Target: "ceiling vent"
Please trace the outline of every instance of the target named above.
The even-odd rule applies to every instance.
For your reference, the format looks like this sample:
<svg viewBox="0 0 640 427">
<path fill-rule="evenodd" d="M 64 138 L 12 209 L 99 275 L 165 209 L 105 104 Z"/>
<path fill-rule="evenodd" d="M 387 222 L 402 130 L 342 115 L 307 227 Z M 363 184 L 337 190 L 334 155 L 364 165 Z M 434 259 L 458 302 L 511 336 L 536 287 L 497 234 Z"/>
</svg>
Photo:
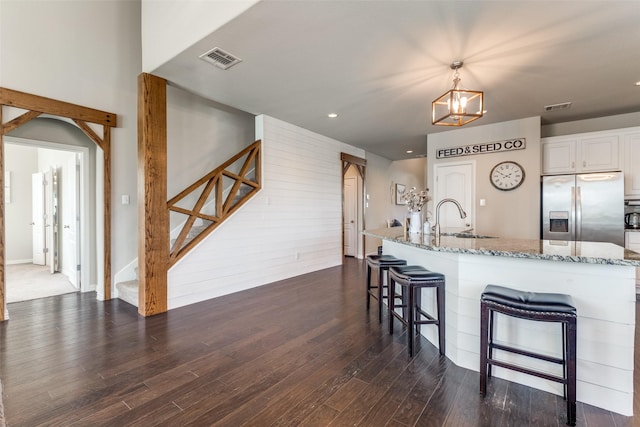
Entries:
<svg viewBox="0 0 640 427">
<path fill-rule="evenodd" d="M 549 112 L 563 110 L 569 109 L 570 108 L 572 103 L 570 102 L 564 102 L 566 103 L 561 103 L 544 106 L 544 111 Z"/>
<path fill-rule="evenodd" d="M 217 47 L 216 47 L 201 55 L 200 54 L 200 58 L 212 64 L 221 69 L 226 70 L 231 67 L 242 61 L 241 59 Z"/>
</svg>

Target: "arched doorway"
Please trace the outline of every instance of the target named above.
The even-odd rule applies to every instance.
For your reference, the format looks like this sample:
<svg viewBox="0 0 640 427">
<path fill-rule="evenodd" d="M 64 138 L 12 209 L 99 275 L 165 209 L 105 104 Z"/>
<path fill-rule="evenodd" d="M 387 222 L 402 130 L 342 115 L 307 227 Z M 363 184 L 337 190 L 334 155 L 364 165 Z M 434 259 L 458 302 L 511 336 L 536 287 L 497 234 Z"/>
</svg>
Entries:
<svg viewBox="0 0 640 427">
<path fill-rule="evenodd" d="M 71 120 L 98 146 L 96 164 L 102 164 L 102 191 L 103 215 L 101 223 L 96 226 L 102 230 L 100 234 L 103 248 L 102 261 L 103 295 L 105 299 L 111 299 L 111 253 L 110 210 L 111 202 L 110 198 L 111 154 L 111 128 L 117 126 L 117 115 L 65 102 L 0 87 L 0 200 L 4 201 L 5 181 L 4 156 L 4 136 L 26 123 L 43 114 L 55 116 Z M 0 322 L 7 319 L 5 291 L 6 279 L 5 238 L 5 221 L 4 202 L 0 206 Z M 4 111 L 14 113 L 15 117 L 9 119 L 5 122 Z M 102 127 L 102 136 L 98 135 L 91 125 Z"/>
<path fill-rule="evenodd" d="M 341 159 L 343 172 L 342 177 L 342 193 L 343 231 L 342 235 L 343 239 L 343 255 L 352 255 L 347 252 L 347 240 L 352 232 L 361 237 L 355 239 L 357 241 L 355 250 L 353 256 L 362 257 L 364 253 L 364 237 L 359 232 L 365 229 L 364 213 L 365 201 L 364 203 L 366 167 L 366 159 L 361 158 L 345 153 L 341 153 Z M 355 169 L 357 173 L 354 181 L 357 188 L 354 189 L 355 193 L 355 206 L 353 206 L 353 212 L 349 213 L 351 206 L 345 205 L 345 200 L 349 199 L 345 185 L 347 178 L 348 172 Z M 349 223 L 353 220 L 355 224 L 355 230 L 349 230 Z"/>
</svg>

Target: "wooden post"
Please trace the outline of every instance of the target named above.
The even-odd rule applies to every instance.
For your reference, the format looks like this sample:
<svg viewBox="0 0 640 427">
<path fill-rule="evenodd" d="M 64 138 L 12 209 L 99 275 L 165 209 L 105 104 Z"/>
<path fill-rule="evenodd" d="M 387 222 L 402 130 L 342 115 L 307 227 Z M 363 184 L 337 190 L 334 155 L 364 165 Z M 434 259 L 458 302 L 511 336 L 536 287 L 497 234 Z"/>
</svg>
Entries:
<svg viewBox="0 0 640 427">
<path fill-rule="evenodd" d="M 3 136 L 44 113 L 56 116 L 72 119 L 86 135 L 90 139 L 104 152 L 104 262 L 104 299 L 111 299 L 111 229 L 110 214 L 111 210 L 110 173 L 111 167 L 110 143 L 111 127 L 117 127 L 117 115 L 115 114 L 57 100 L 0 87 L 0 231 L 0 311 L 0 321 L 5 320 L 6 295 L 5 224 L 3 193 L 4 189 Z M 2 123 L 2 106 L 8 106 L 20 109 L 27 110 L 27 112 L 6 123 Z M 104 127 L 103 139 L 99 137 L 86 122 L 97 124 Z"/>
<path fill-rule="evenodd" d="M 169 254 L 169 215 L 167 207 L 167 163 L 166 80 L 143 72 L 138 78 L 138 234 L 139 294 L 138 310 L 142 317 L 167 312 L 167 273 Z"/>
</svg>

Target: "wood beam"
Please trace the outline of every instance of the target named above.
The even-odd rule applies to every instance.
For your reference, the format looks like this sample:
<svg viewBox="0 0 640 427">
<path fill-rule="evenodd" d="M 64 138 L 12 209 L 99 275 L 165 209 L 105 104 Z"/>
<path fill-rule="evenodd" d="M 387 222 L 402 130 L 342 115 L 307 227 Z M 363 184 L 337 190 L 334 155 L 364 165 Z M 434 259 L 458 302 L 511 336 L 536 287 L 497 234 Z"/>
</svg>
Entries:
<svg viewBox="0 0 640 427">
<path fill-rule="evenodd" d="M 0 133 L 3 135 L 9 134 L 8 133 L 42 114 L 42 113 L 35 111 L 29 111 L 3 125 L 1 125 L 1 129 Z"/>
<path fill-rule="evenodd" d="M 104 244 L 104 299 L 107 300 L 111 299 L 111 292 L 112 288 L 111 279 L 111 146 L 110 142 L 111 138 L 111 126 L 103 126 L 103 134 L 102 145 L 95 141 L 98 146 L 102 148 L 104 160 L 103 173 L 103 184 L 104 188 L 103 195 L 103 200 Z"/>
<path fill-rule="evenodd" d="M 143 72 L 138 77 L 138 229 L 139 299 L 138 310 L 142 317 L 167 312 L 167 274 L 169 255 L 169 215 L 167 207 L 167 131 L 166 108 L 166 80 Z"/>
<path fill-rule="evenodd" d="M 0 104 L 3 105 L 64 117 L 86 121 L 109 127 L 117 127 L 117 115 L 112 113 L 89 108 L 74 104 L 43 97 L 5 88 L 0 88 Z"/>
<path fill-rule="evenodd" d="M 3 135 L 17 128 L 44 113 L 67 118 L 74 120 L 91 140 L 95 142 L 104 153 L 104 192 L 103 196 L 104 216 L 104 299 L 111 299 L 111 152 L 110 148 L 111 128 L 117 126 L 117 114 L 102 111 L 44 97 L 0 87 L 0 312 L 0 321 L 5 320 L 6 294 L 5 241 L 4 188 L 4 146 Z M 6 124 L 2 120 L 2 106 L 12 107 L 29 110 Z M 103 126 L 103 135 L 102 139 L 92 130 L 86 122 L 94 123 Z"/>
<path fill-rule="evenodd" d="M 367 163 L 366 159 L 361 158 L 342 152 L 341 155 L 341 160 L 352 164 L 366 167 Z"/>
</svg>

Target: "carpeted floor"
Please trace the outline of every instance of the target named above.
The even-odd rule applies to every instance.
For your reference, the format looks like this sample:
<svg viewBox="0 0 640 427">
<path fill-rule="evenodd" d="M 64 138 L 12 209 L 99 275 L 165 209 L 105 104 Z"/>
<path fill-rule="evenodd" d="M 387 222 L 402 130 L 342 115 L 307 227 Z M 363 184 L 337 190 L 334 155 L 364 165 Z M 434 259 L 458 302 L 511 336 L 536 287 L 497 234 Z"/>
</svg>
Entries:
<svg viewBox="0 0 640 427">
<path fill-rule="evenodd" d="M 50 274 L 49 267 L 30 264 L 12 264 L 7 266 L 6 281 L 6 299 L 7 303 L 29 300 L 68 293 L 75 292 L 78 290 L 71 284 L 66 276 L 61 273 Z"/>
</svg>

